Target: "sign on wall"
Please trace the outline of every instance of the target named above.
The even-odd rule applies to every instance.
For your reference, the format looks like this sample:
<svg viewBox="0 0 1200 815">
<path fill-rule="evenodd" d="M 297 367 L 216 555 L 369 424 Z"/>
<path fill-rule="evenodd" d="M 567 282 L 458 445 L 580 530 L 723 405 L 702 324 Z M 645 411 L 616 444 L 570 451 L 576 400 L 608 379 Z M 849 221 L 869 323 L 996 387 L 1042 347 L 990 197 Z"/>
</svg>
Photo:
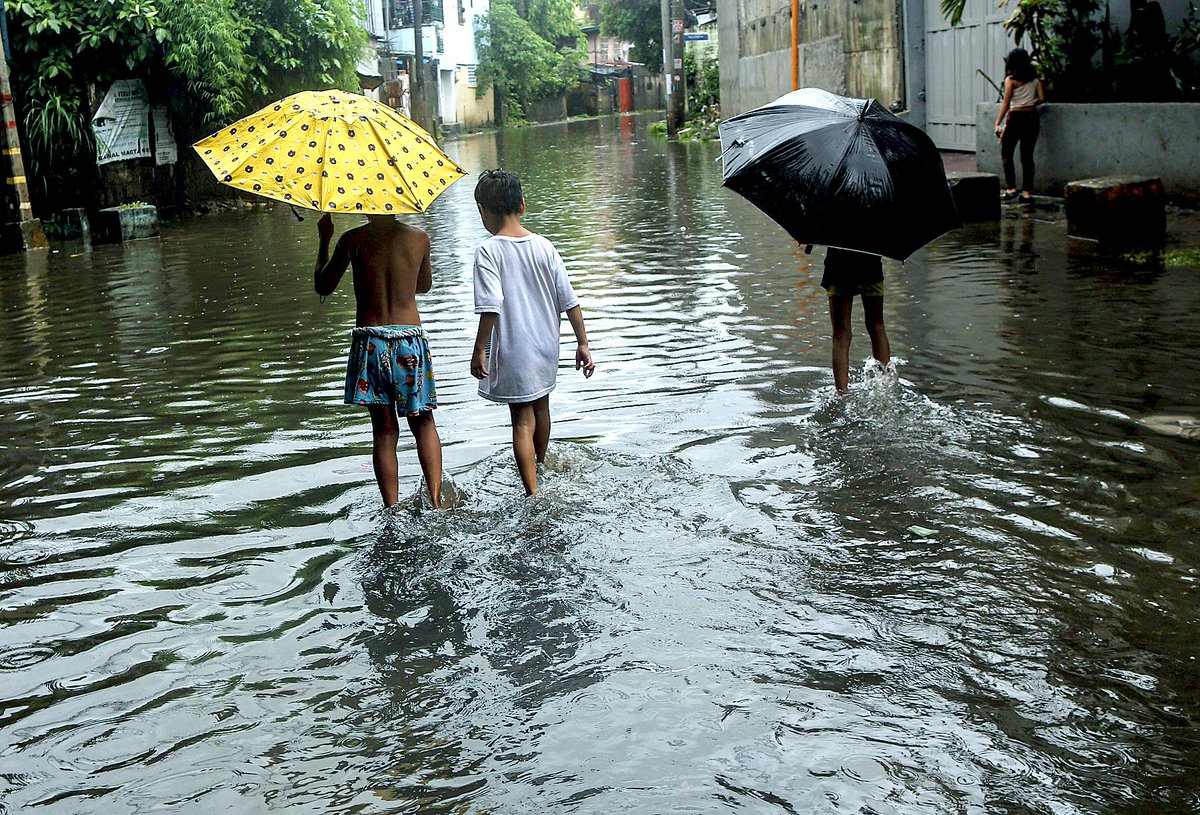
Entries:
<svg viewBox="0 0 1200 815">
<path fill-rule="evenodd" d="M 154 130 L 155 158 L 157 165 L 166 165 L 176 163 L 178 158 L 178 149 L 171 128 L 169 115 L 165 105 L 155 105 L 152 110 L 152 115 Z"/>
<path fill-rule="evenodd" d="M 149 110 L 148 93 L 142 80 L 118 80 L 113 83 L 92 120 L 92 124 L 97 146 L 97 165 L 113 162 L 150 157 Z"/>
</svg>

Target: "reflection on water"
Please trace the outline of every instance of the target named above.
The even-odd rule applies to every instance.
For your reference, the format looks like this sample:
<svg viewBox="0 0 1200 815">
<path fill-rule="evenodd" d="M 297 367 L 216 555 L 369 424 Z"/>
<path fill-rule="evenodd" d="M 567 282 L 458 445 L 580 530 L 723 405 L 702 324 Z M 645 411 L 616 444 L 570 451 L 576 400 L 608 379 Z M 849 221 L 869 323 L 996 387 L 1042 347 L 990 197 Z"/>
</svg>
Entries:
<svg viewBox="0 0 1200 815">
<path fill-rule="evenodd" d="M 1098 255 L 1047 212 L 964 229 L 888 271 L 888 329 L 901 366 L 885 374 L 863 367 L 847 399 L 833 397 L 821 269 L 746 203 L 722 191 L 714 145 L 667 146 L 644 135 L 644 121 L 623 117 L 453 141 L 447 150 L 472 173 L 501 163 L 524 177 L 530 226 L 558 243 L 584 301 L 600 369 L 591 381 L 563 369 L 544 499 L 524 500 L 507 449 L 507 413 L 477 399 L 471 376 L 470 258 L 483 234 L 466 180 L 419 221 L 433 236 L 436 288 L 421 302 L 438 370 L 447 465 L 465 499 L 454 512 L 378 511 L 366 416 L 339 404 L 343 357 L 354 308 L 346 291 L 319 305 L 309 288 L 314 226 L 264 208 L 167 227 L 161 240 L 0 260 L 0 813 L 213 812 L 858 812 L 1180 812 L 1200 809 L 1198 572 L 1200 300 L 1194 269 L 1134 269 Z M 420 473 L 411 450 L 401 459 L 405 489 L 416 496 Z M 863 330 L 853 353 L 868 356 Z"/>
</svg>

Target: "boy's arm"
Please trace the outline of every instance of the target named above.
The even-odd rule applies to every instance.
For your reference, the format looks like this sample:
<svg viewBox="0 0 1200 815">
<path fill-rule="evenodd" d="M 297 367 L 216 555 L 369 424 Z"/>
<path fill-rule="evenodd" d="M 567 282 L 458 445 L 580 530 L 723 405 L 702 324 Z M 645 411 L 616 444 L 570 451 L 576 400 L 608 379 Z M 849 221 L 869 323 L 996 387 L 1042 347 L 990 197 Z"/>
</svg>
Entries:
<svg viewBox="0 0 1200 815">
<path fill-rule="evenodd" d="M 474 377 L 481 380 L 489 375 L 487 368 L 487 346 L 499 315 L 494 312 L 482 312 L 480 316 L 479 324 L 471 362 L 471 372 Z"/>
<path fill-rule="evenodd" d="M 319 245 L 314 273 L 314 290 L 323 297 L 329 295 L 336 289 L 349 264 L 349 257 L 342 240 L 338 240 L 331 259 L 329 251 L 329 247 L 333 234 L 333 222 L 328 212 L 318 222 Z"/>
<path fill-rule="evenodd" d="M 426 293 L 431 290 L 433 281 L 432 274 L 430 252 L 430 245 L 427 235 L 424 240 L 425 242 L 424 254 L 418 274 L 416 284 L 416 293 L 421 294 Z"/>
<path fill-rule="evenodd" d="M 585 378 L 589 378 L 594 373 L 595 367 L 588 343 L 581 307 L 577 305 L 565 311 L 567 315 L 577 340 L 577 347 L 575 357 L 575 364 L 576 370 L 583 370 Z"/>
</svg>

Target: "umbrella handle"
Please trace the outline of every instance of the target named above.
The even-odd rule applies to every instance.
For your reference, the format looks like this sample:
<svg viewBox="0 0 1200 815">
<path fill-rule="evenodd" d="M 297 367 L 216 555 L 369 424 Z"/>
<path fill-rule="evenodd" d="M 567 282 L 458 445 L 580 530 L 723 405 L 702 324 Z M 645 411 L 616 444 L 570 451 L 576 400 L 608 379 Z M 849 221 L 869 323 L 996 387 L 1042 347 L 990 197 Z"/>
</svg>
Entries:
<svg viewBox="0 0 1200 815">
<path fill-rule="evenodd" d="M 289 205 L 291 211 L 298 221 L 302 222 L 306 219 L 298 212 L 294 205 Z"/>
</svg>

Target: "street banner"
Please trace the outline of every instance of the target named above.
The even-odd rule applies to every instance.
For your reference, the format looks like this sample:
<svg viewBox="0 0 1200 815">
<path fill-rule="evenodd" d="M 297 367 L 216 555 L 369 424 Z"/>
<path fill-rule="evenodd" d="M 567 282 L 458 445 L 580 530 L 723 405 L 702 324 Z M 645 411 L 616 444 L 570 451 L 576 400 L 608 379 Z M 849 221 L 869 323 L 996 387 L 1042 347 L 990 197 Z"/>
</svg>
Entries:
<svg viewBox="0 0 1200 815">
<path fill-rule="evenodd" d="M 157 105 L 152 108 L 156 165 L 167 165 L 176 163 L 178 159 L 178 149 L 171 128 L 170 119 L 165 105 Z"/>
<path fill-rule="evenodd" d="M 97 141 L 97 165 L 132 159 L 147 158 L 151 156 L 149 132 L 149 106 L 148 93 L 143 82 L 136 80 L 118 80 L 113 83 L 92 120 L 92 126 Z"/>
</svg>

